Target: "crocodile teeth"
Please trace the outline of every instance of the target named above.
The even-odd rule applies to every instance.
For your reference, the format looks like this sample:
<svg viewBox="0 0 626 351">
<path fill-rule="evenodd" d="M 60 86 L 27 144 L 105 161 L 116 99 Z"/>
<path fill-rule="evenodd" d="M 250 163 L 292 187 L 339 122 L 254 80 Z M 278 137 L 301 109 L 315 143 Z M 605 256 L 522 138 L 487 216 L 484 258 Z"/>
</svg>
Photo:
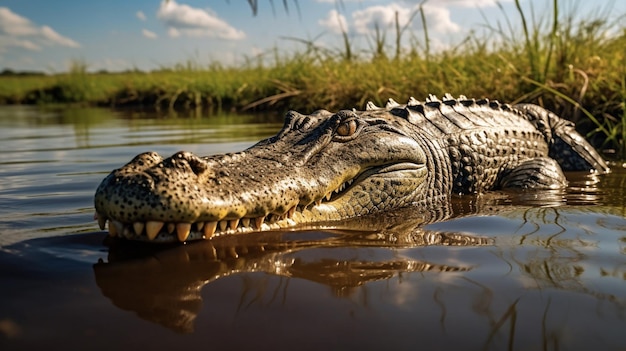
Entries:
<svg viewBox="0 0 626 351">
<path fill-rule="evenodd" d="M 344 182 L 337 188 L 333 191 L 332 191 L 324 197 L 329 202 L 333 193 L 337 193 L 338 194 L 343 191 L 349 186 L 352 184 L 353 180 L 349 180 L 345 182 Z"/>
<path fill-rule="evenodd" d="M 106 226 L 107 218 L 105 216 L 101 215 L 97 215 L 97 219 L 99 228 L 102 230 L 104 230 Z"/>
<path fill-rule="evenodd" d="M 135 234 L 140 235 L 141 235 L 145 226 L 146 225 L 142 222 L 135 222 L 134 224 L 133 222 L 133 227 Z"/>
<path fill-rule="evenodd" d="M 114 237 L 120 235 L 124 235 L 124 226 L 121 222 L 113 220 L 109 221 L 109 234 Z"/>
<path fill-rule="evenodd" d="M 176 225 L 176 230 L 178 239 L 182 242 L 186 241 L 190 233 L 191 227 L 191 223 L 179 223 L 177 224 Z"/>
<path fill-rule="evenodd" d="M 176 227 L 175 223 L 168 223 L 167 226 L 167 232 L 171 234 L 173 233 L 176 228 Z"/>
<path fill-rule="evenodd" d="M 288 210 L 287 214 L 287 218 L 292 218 L 292 217 L 296 211 L 296 206 L 294 206 Z"/>
<path fill-rule="evenodd" d="M 204 222 L 197 222 L 196 225 L 197 231 L 202 231 L 203 228 L 205 224 Z"/>
<path fill-rule="evenodd" d="M 155 221 L 150 221 L 146 222 L 146 234 L 149 240 L 153 240 L 158 234 L 164 225 L 164 223 L 163 222 Z"/>
<path fill-rule="evenodd" d="M 257 229 L 261 229 L 261 227 L 265 219 L 265 216 L 261 216 L 254 219 L 255 223 L 254 222 L 256 230 Z"/>
<path fill-rule="evenodd" d="M 228 225 L 228 221 L 224 220 L 218 222 L 220 230 L 223 231 L 225 231 L 227 229 Z"/>
<path fill-rule="evenodd" d="M 210 222 L 206 222 L 203 228 L 203 233 L 206 239 L 207 239 L 211 238 L 214 234 L 216 230 L 218 222 L 216 221 L 212 221 Z"/>
<path fill-rule="evenodd" d="M 236 220 L 232 220 L 228 221 L 228 227 L 232 230 L 236 230 L 238 226 L 239 222 L 239 219 L 234 219 Z"/>
<path fill-rule="evenodd" d="M 132 237 L 132 233 L 130 227 L 123 227 L 122 233 L 123 237 L 130 239 Z"/>
<path fill-rule="evenodd" d="M 116 237 L 118 234 L 116 226 L 114 223 L 115 222 L 111 220 L 108 224 L 109 235 L 113 237 Z"/>
<path fill-rule="evenodd" d="M 241 221 L 241 225 L 244 227 L 249 227 L 250 225 L 250 218 L 242 218 Z"/>
</svg>

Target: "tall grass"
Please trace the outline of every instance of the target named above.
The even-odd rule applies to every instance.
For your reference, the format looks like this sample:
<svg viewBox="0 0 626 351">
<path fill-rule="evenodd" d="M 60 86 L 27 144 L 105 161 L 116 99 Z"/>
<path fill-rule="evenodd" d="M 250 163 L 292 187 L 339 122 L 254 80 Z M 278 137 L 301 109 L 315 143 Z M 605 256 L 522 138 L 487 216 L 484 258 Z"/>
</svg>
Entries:
<svg viewBox="0 0 626 351">
<path fill-rule="evenodd" d="M 303 44 L 303 51 L 291 54 L 281 54 L 277 48 L 258 58 L 248 58 L 241 66 L 231 67 L 215 63 L 205 65 L 192 61 L 150 72 L 133 71 L 114 74 L 89 74 L 85 62 L 77 61 L 68 73 L 39 77 L 0 77 L 0 103 L 30 103 L 65 102 L 113 106 L 128 105 L 141 105 L 159 108 L 202 108 L 236 110 L 273 110 L 281 112 L 288 109 L 310 111 L 321 108 L 332 110 L 350 107 L 362 107 L 369 99 L 380 104 L 391 98 L 400 101 L 412 96 L 422 98 L 431 93 L 486 97 L 512 103 L 531 102 L 544 106 L 577 123 L 592 141 L 606 149 L 614 150 L 622 158 L 626 158 L 626 28 L 623 16 L 611 22 L 608 9 L 591 14 L 579 15 L 575 6 L 568 9 L 556 0 L 549 3 L 549 10 L 538 16 L 534 10 L 525 9 L 520 1 L 516 0 L 513 15 L 502 10 L 498 21 L 484 19 L 485 33 L 472 32 L 457 46 L 438 52 L 432 51 L 427 27 L 428 17 L 422 5 L 411 15 L 408 23 L 401 24 L 396 17 L 395 33 L 387 33 L 382 27 L 371 37 L 369 50 L 358 50 L 347 31 L 343 30 L 343 46 L 329 49 L 316 44 L 316 39 L 289 38 Z M 422 19 L 422 37 L 409 31 L 410 23 L 416 18 Z"/>
</svg>

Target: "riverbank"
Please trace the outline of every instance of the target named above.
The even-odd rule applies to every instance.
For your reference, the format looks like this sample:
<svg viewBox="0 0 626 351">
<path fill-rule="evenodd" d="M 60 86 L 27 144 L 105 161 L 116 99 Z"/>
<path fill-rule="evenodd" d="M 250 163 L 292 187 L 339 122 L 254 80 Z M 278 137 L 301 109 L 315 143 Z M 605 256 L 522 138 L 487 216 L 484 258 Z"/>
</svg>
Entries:
<svg viewBox="0 0 626 351">
<path fill-rule="evenodd" d="M 404 102 L 410 95 L 422 100 L 429 94 L 442 95 L 446 93 L 471 97 L 485 97 L 511 103 L 524 102 L 538 103 L 572 120 L 600 146 L 626 156 L 623 139 L 626 134 L 626 27 L 619 23 L 611 23 L 602 17 L 560 16 L 555 2 L 554 13 L 546 15 L 538 24 L 527 22 L 523 12 L 518 12 L 523 24 L 522 28 L 505 30 L 508 19 L 503 24 L 485 24 L 491 34 L 480 36 L 472 32 L 460 45 L 441 52 L 430 52 L 428 35 L 400 49 L 382 35 L 372 40 L 376 45 L 368 51 L 356 51 L 347 38 L 343 48 L 325 49 L 305 41 L 307 51 L 285 56 L 276 51 L 237 67 L 230 67 L 214 63 L 205 66 L 191 62 L 151 72 L 133 71 L 121 73 L 87 73 L 87 64 L 76 61 L 68 73 L 39 76 L 0 76 L 0 104 L 29 104 L 74 103 L 105 106 L 145 106 L 164 109 L 194 108 L 242 111 L 284 111 L 291 108 L 307 112 L 322 108 L 333 110 L 349 107 L 361 108 L 370 100 L 380 105 L 390 98 Z"/>
</svg>

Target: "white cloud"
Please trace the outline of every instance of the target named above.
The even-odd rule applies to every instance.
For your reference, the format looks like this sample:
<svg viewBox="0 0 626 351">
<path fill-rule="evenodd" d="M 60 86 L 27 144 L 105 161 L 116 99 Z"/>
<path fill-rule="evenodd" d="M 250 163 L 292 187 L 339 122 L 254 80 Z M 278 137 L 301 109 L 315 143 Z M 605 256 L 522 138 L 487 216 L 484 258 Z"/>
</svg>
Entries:
<svg viewBox="0 0 626 351">
<path fill-rule="evenodd" d="M 15 36 L 20 36 L 35 35 L 37 32 L 37 28 L 26 18 L 14 13 L 8 8 L 4 7 L 0 7 L 0 34 L 3 34 Z"/>
<path fill-rule="evenodd" d="M 140 20 L 142 21 L 146 21 L 146 15 L 141 11 L 137 11 L 136 13 L 136 17 Z"/>
<path fill-rule="evenodd" d="M 330 31 L 334 33 L 339 34 L 343 33 L 343 31 L 348 31 L 348 25 L 345 16 L 339 13 L 337 10 L 333 9 L 333 10 L 329 11 L 328 16 L 324 19 L 318 21 L 319 25 L 330 30 Z"/>
<path fill-rule="evenodd" d="M 402 26 L 407 22 L 411 12 L 410 8 L 393 3 L 389 5 L 381 5 L 371 6 L 364 9 L 353 12 L 352 15 L 355 31 L 359 34 L 369 34 L 376 30 L 376 26 L 380 29 L 387 29 L 392 27 L 395 23 L 396 11 L 398 14 L 398 19 Z"/>
<path fill-rule="evenodd" d="M 183 35 L 192 36 L 203 36 L 223 39 L 234 40 L 244 39 L 246 35 L 243 31 L 237 30 L 221 19 L 214 13 L 202 9 L 196 8 L 183 4 L 179 4 L 173 0 L 167 1 L 163 0 L 157 13 L 157 18 L 164 22 L 168 29 L 169 36 L 175 37 Z"/>
<path fill-rule="evenodd" d="M 7 36 L 0 35 L 0 52 L 4 52 L 9 47 L 18 47 L 29 50 L 34 51 L 40 51 L 42 47 L 29 40 L 22 40 L 15 38 Z"/>
<path fill-rule="evenodd" d="M 426 22 L 429 27 L 440 33 L 453 33 L 458 32 L 462 29 L 460 26 L 452 21 L 450 16 L 450 12 L 447 8 L 438 6 L 431 6 L 427 4 L 423 6 L 424 13 L 427 19 Z M 415 17 L 419 19 L 419 16 Z M 419 23 L 421 29 L 421 23 Z"/>
<path fill-rule="evenodd" d="M 171 27 L 168 29 L 168 33 L 170 37 L 174 37 L 175 38 L 180 36 L 181 34 L 176 28 L 172 27 Z"/>
<path fill-rule="evenodd" d="M 76 48 L 81 46 L 72 39 L 62 36 L 55 31 L 51 28 L 47 26 L 42 26 L 40 30 L 43 37 L 47 39 L 49 44 L 57 44 L 63 46 Z"/>
<path fill-rule="evenodd" d="M 157 34 L 153 32 L 146 29 L 142 29 L 142 33 L 145 37 L 150 39 L 154 39 L 158 38 Z"/>
<path fill-rule="evenodd" d="M 4 7 L 0 7 L 0 51 L 4 51 L 8 47 L 17 47 L 32 50 L 41 50 L 42 46 L 61 46 L 75 48 L 80 47 L 80 44 L 70 38 L 62 36 L 49 26 L 39 26 L 33 23 L 28 19 L 13 12 L 8 8 Z"/>
<path fill-rule="evenodd" d="M 380 30 L 389 30 L 395 27 L 397 14 L 399 23 L 402 28 L 412 19 L 411 27 L 419 30 L 422 28 L 420 16 L 415 12 L 419 10 L 419 5 L 412 7 L 392 3 L 388 5 L 378 5 L 365 8 L 352 13 L 353 25 L 354 29 L 357 34 L 373 34 L 376 28 Z M 447 8 L 439 6 L 432 6 L 427 3 L 423 5 L 424 14 L 427 19 L 427 24 L 433 31 L 441 33 L 450 33 L 460 31 L 460 26 L 450 20 L 450 13 Z"/>
</svg>

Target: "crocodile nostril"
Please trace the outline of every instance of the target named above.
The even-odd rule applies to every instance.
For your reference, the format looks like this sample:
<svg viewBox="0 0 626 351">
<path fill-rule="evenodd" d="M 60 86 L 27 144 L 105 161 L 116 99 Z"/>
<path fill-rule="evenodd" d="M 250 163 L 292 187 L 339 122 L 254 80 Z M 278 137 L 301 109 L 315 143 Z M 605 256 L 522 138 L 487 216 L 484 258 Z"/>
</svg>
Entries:
<svg viewBox="0 0 626 351">
<path fill-rule="evenodd" d="M 205 161 L 196 156 L 192 156 L 194 157 L 188 160 L 190 167 L 195 174 L 199 175 L 207 170 L 207 165 Z"/>
<path fill-rule="evenodd" d="M 205 161 L 197 156 L 190 152 L 185 152 L 181 151 L 172 156 L 173 162 L 179 161 L 183 161 L 187 163 L 194 174 L 199 175 L 207 170 L 208 167 Z"/>
</svg>

